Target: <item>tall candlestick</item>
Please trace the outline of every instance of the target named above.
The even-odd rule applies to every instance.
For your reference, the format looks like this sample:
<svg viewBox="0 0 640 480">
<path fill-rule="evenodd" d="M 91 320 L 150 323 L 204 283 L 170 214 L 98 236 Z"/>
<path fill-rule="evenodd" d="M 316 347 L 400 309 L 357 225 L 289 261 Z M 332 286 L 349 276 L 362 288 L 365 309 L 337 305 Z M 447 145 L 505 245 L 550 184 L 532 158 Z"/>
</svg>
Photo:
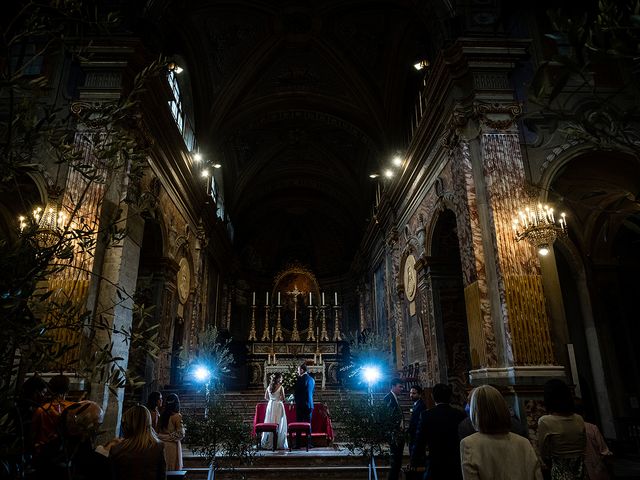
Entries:
<svg viewBox="0 0 640 480">
<path fill-rule="evenodd" d="M 253 294 L 253 298 L 252 305 L 254 305 L 255 307 L 256 303 L 256 293 L 254 290 Z"/>
<path fill-rule="evenodd" d="M 266 292 L 266 305 L 269 305 L 269 292 Z"/>
<path fill-rule="evenodd" d="M 322 292 L 322 304 L 324 307 L 325 303 L 325 294 L 326 293 Z"/>
<path fill-rule="evenodd" d="M 311 307 L 312 303 L 312 294 L 313 293 L 309 292 L 309 304 Z"/>
<path fill-rule="evenodd" d="M 335 305 L 338 305 L 338 296 L 337 292 L 334 292 L 334 301 Z"/>
<path fill-rule="evenodd" d="M 277 299 L 278 305 L 281 305 L 281 293 L 279 290 L 277 294 Z"/>
</svg>

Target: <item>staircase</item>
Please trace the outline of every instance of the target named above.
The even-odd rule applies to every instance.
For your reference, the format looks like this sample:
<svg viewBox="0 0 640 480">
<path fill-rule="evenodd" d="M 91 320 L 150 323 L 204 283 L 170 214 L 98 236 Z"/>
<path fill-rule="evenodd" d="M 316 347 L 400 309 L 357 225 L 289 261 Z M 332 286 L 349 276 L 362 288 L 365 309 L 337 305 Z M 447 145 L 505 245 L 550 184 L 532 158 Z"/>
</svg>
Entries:
<svg viewBox="0 0 640 480">
<path fill-rule="evenodd" d="M 344 438 L 341 433 L 340 424 L 334 422 L 333 427 L 336 438 L 333 444 L 328 447 L 315 447 L 308 452 L 304 449 L 289 451 L 257 451 L 250 464 L 240 466 L 233 470 L 224 467 L 229 462 L 223 458 L 219 461 L 223 467 L 216 473 L 215 479 L 229 479 L 236 478 L 268 480 L 275 477 L 281 480 L 296 479 L 312 480 L 318 479 L 353 480 L 369 478 L 367 461 L 364 457 L 352 454 L 343 446 Z M 232 406 L 233 410 L 241 414 L 248 426 L 252 424 L 255 411 L 255 405 L 264 399 L 264 389 L 256 387 L 240 391 L 223 393 L 225 401 Z M 171 392 L 178 394 L 184 414 L 202 413 L 204 405 L 204 392 L 188 387 L 163 391 L 165 395 Z M 201 457 L 194 454 L 187 448 L 183 447 L 184 469 L 188 472 L 187 478 L 191 480 L 208 478 L 208 467 L 206 461 Z M 316 389 L 314 393 L 314 401 L 326 404 L 330 408 L 343 396 L 357 393 L 329 387 L 325 390 Z M 378 478 L 387 478 L 388 462 L 386 458 L 376 459 Z M 405 420 L 409 419 L 411 403 L 407 395 L 400 399 L 405 415 Z M 375 396 L 381 398 L 385 393 L 376 393 Z M 408 464 L 408 456 L 403 463 Z"/>
<path fill-rule="evenodd" d="M 330 447 L 328 448 L 314 448 L 307 453 L 305 450 L 295 450 L 291 452 L 259 452 L 257 456 L 252 459 L 251 464 L 238 467 L 234 470 L 222 468 L 216 473 L 216 479 L 227 479 L 266 480 L 270 479 L 293 480 L 303 479 L 307 480 L 324 479 L 345 480 L 368 479 L 367 460 L 360 456 L 351 455 L 344 449 Z M 188 471 L 188 480 L 207 479 L 208 467 L 201 457 L 195 457 L 185 450 L 184 455 L 184 468 Z M 387 477 L 388 466 L 385 459 L 381 459 L 382 464 L 377 467 L 378 477 L 382 479 Z M 224 464 L 224 458 L 221 463 Z"/>
</svg>

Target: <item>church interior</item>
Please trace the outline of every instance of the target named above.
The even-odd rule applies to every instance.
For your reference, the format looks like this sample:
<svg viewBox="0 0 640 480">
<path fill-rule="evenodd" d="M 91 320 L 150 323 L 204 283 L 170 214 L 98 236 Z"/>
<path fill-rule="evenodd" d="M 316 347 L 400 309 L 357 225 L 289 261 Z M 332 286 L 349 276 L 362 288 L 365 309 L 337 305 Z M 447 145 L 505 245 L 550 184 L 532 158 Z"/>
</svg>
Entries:
<svg viewBox="0 0 640 480">
<path fill-rule="evenodd" d="M 11 389 L 35 372 L 45 376 L 63 372 L 105 410 L 104 428 L 117 432 L 124 409 L 152 392 L 195 389 L 188 366 L 200 358 L 203 333 L 212 328 L 228 341 L 235 360 L 223 380 L 228 391 L 262 390 L 269 374 L 303 360 L 316 375 L 317 390 L 351 388 L 343 369 L 352 342 L 378 340 L 389 355 L 389 372 L 424 387 L 449 383 L 460 405 L 471 388 L 488 383 L 499 387 L 516 413 L 531 422 L 542 407 L 542 384 L 555 377 L 566 381 L 606 438 L 631 455 L 640 455 L 640 330 L 635 301 L 640 295 L 640 137 L 637 53 L 627 54 L 624 41 L 636 45 L 640 35 L 628 2 L 604 1 L 618 25 L 631 25 L 620 39 L 597 17 L 599 2 L 468 0 L 328 0 L 315 3 L 259 0 L 147 0 L 143 2 L 18 2 L 4 8 L 3 42 L 0 114 L 3 171 L 0 192 L 0 257 L 6 278 L 0 281 L 4 320 L 2 384 Z M 109 25 L 72 19 L 86 17 L 86 8 Z M 580 18 L 582 37 L 576 38 L 569 18 Z M 96 375 L 98 358 L 112 361 Z M 132 375 L 140 382 L 135 388 L 123 378 Z"/>
</svg>

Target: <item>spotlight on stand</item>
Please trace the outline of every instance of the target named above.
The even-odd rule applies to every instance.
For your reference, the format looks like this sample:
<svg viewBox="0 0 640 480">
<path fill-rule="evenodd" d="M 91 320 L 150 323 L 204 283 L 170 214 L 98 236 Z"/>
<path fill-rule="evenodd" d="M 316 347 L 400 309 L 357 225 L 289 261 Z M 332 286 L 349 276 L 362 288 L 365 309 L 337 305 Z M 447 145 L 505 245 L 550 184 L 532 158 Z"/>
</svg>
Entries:
<svg viewBox="0 0 640 480">
<path fill-rule="evenodd" d="M 362 374 L 364 379 L 370 387 L 381 378 L 381 373 L 379 368 L 375 366 L 364 366 L 362 369 Z"/>
<path fill-rule="evenodd" d="M 208 383 L 211 378 L 212 374 L 209 368 L 202 365 L 194 366 L 193 376 L 196 381 L 200 383 Z"/>
</svg>

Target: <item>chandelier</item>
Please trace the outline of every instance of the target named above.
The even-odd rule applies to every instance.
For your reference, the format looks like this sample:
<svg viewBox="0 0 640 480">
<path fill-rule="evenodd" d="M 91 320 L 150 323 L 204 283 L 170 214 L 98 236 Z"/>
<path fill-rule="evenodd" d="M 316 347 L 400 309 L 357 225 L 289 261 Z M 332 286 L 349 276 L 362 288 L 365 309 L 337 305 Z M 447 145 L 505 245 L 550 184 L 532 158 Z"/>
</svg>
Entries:
<svg viewBox="0 0 640 480">
<path fill-rule="evenodd" d="M 33 210 L 30 215 L 20 215 L 18 218 L 18 226 L 21 234 L 26 228 L 31 227 L 35 228 L 36 232 L 35 238 L 39 245 L 43 247 L 52 247 L 60 237 L 66 226 L 68 219 L 59 202 L 58 196 L 51 196 L 49 201 L 45 207 L 38 207 Z"/>
<path fill-rule="evenodd" d="M 553 209 L 548 205 L 544 205 L 540 203 L 536 205 L 533 203 L 518 211 L 513 220 L 512 224 L 516 240 L 519 241 L 525 239 L 537 249 L 540 255 L 545 256 L 548 254 L 553 243 L 558 236 L 566 234 L 567 225 L 566 214 L 562 212 L 557 220 Z"/>
</svg>

